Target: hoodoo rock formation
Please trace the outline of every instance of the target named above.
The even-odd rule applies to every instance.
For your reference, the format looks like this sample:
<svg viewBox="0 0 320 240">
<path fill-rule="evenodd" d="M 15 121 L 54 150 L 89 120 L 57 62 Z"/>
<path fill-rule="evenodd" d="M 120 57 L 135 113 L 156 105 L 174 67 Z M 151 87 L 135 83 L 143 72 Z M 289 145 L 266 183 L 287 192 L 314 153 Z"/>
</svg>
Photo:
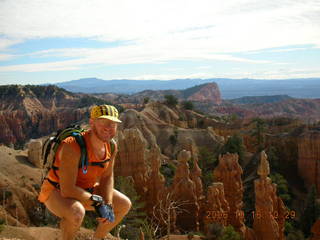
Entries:
<svg viewBox="0 0 320 240">
<path fill-rule="evenodd" d="M 211 223 L 218 223 L 222 225 L 223 226 L 227 226 L 228 214 L 229 216 L 230 209 L 229 204 L 225 197 L 223 183 L 219 182 L 215 182 L 208 188 L 206 205 L 205 208 L 205 213 L 204 220 L 205 228 Z"/>
<path fill-rule="evenodd" d="M 196 187 L 195 183 L 191 180 L 188 162 L 191 156 L 190 152 L 184 150 L 179 153 L 178 158 L 178 165 L 175 176 L 173 182 L 172 187 L 170 192 L 173 194 L 173 198 L 178 204 L 181 203 L 186 211 L 181 212 L 177 217 L 177 227 L 181 226 L 185 229 L 199 231 L 199 212 L 200 208 L 197 200 L 196 191 Z"/>
<path fill-rule="evenodd" d="M 279 216 L 279 212 L 274 212 L 279 209 L 274 209 L 274 206 L 278 206 L 278 199 L 275 199 L 275 187 L 268 176 L 270 172 L 269 164 L 267 160 L 267 155 L 263 152 L 261 152 L 260 163 L 258 170 L 258 174 L 260 178 L 254 181 L 256 201 L 255 202 L 255 208 L 253 228 L 257 239 L 266 240 L 274 240 L 283 239 L 282 232 L 280 236 L 279 225 L 275 218 L 278 218 Z M 281 230 L 283 231 L 283 226 L 280 226 Z M 279 218 L 283 219 L 283 216 Z M 281 209 L 282 207 L 280 203 Z"/>
<path fill-rule="evenodd" d="M 243 199 L 243 190 L 244 192 L 241 176 L 243 172 L 241 167 L 238 162 L 238 154 L 228 154 L 230 153 L 220 156 L 219 156 L 219 164 L 214 170 L 213 174 L 216 181 L 222 182 L 224 186 L 225 198 L 229 204 L 230 210 L 228 216 L 228 223 L 235 227 L 236 230 L 242 233 L 243 236 L 245 236 L 246 230 L 244 223 L 243 202 L 242 197 Z"/>
<path fill-rule="evenodd" d="M 190 175 L 192 181 L 195 183 L 196 191 L 196 195 L 199 203 L 200 205 L 200 203 L 204 197 L 203 194 L 203 186 L 201 178 L 202 176 L 202 171 L 199 166 L 198 163 L 199 159 L 198 158 L 198 150 L 192 139 L 188 139 L 188 145 L 186 148 L 186 150 L 190 152 L 191 154 L 192 165 L 191 176 Z"/>
<path fill-rule="evenodd" d="M 118 139 L 119 151 L 117 157 L 118 160 L 115 169 L 115 176 L 132 176 L 137 188 L 138 193 L 143 197 L 147 191 L 148 175 L 149 169 L 149 165 L 147 161 L 148 157 L 147 156 L 146 146 L 146 142 L 141 133 L 138 129 L 133 128 L 131 129 L 126 129 L 118 133 Z"/>
<path fill-rule="evenodd" d="M 152 148 L 151 147 L 149 154 L 149 161 L 151 164 L 151 171 L 148 176 L 148 190 L 146 194 L 146 202 L 148 202 L 147 208 L 147 212 L 151 215 L 152 215 L 153 207 L 161 200 L 165 198 L 167 194 L 167 190 L 165 187 L 165 180 L 164 176 L 160 173 L 161 162 L 160 155 L 160 149 L 156 146 Z"/>
</svg>

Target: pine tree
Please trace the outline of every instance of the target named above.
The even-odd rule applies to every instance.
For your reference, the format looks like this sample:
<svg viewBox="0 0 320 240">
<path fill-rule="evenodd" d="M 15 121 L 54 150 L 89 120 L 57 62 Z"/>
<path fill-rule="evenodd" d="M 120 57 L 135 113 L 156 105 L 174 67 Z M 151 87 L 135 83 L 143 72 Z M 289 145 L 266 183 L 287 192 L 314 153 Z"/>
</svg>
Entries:
<svg viewBox="0 0 320 240">
<path fill-rule="evenodd" d="M 224 154 L 228 152 L 231 153 L 237 153 L 239 157 L 239 161 L 240 163 L 242 162 L 244 158 L 245 146 L 244 146 L 242 137 L 238 134 L 235 134 L 230 137 L 229 137 L 222 150 L 222 154 Z"/>
<path fill-rule="evenodd" d="M 251 122 L 255 123 L 255 127 L 253 130 L 251 135 L 256 138 L 256 144 L 258 152 L 262 151 L 264 148 L 265 142 L 266 124 L 264 120 L 259 118 L 256 118 Z"/>
</svg>

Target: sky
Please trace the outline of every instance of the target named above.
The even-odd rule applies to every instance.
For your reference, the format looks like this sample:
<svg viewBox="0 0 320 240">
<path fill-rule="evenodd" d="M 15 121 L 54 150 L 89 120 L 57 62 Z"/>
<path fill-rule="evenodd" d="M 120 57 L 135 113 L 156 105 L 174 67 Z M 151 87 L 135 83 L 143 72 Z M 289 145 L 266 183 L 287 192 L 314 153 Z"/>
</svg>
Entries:
<svg viewBox="0 0 320 240">
<path fill-rule="evenodd" d="M 33 84 L 52 83 L 94 77 L 106 80 L 119 79 L 148 80 L 156 79 L 165 80 L 180 78 L 245 78 L 268 79 L 307 78 L 320 78 L 320 0 L 314 0 L 152 0 L 0 0 L 0 84 Z"/>
</svg>

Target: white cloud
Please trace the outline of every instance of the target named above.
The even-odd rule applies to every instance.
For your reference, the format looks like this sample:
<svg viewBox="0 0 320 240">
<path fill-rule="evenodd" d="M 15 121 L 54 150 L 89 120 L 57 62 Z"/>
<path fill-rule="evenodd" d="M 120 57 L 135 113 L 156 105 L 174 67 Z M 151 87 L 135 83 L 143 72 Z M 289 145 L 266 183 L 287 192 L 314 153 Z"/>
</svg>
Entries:
<svg viewBox="0 0 320 240">
<path fill-rule="evenodd" d="M 10 39 L 5 37 L 1 38 L 0 36 L 0 51 L 8 51 L 8 48 L 11 47 L 11 46 L 19 43 L 23 41 L 22 40 L 14 39 Z"/>
<path fill-rule="evenodd" d="M 180 44 L 184 46 L 203 44 L 203 48 L 214 51 L 225 52 L 244 51 L 298 44 L 320 44 L 320 28 L 319 13 L 320 5 L 318 0 L 231 0 L 227 1 L 199 0 L 190 1 L 180 0 L 141 0 L 137 1 L 123 0 L 106 1 L 102 0 L 30 0 L 17 0 L 13 1 L 5 0 L 0 2 L 0 34 L 13 37 L 26 38 L 69 37 L 93 37 L 104 41 L 131 40 L 141 42 L 145 44 L 155 41 L 164 40 L 167 46 L 174 46 Z"/>
<path fill-rule="evenodd" d="M 93 39 L 101 41 L 125 41 L 125 45 L 101 49 L 82 48 L 62 49 L 47 49 L 42 51 L 24 54 L 31 58 L 52 57 L 63 58 L 67 60 L 41 63 L 34 63 L 5 66 L 0 66 L 0 72 L 32 72 L 73 70 L 80 69 L 85 65 L 94 64 L 111 65 L 145 63 L 164 63 L 175 60 L 209 60 L 226 61 L 255 64 L 284 64 L 271 61 L 255 60 L 248 58 L 234 56 L 235 52 L 258 52 L 264 49 L 276 48 L 274 52 L 305 50 L 301 48 L 280 48 L 286 46 L 311 45 L 315 48 L 320 47 L 320 0 L 233 0 L 224 1 L 212 0 L 112 0 L 108 1 L 98 0 L 0 0 L 0 51 L 6 51 L 0 55 L 0 62 L 20 56 L 7 53 L 10 47 L 24 40 L 55 37 L 60 38 L 72 38 L 76 37 Z M 263 71 L 252 73 L 252 76 L 279 76 L 285 73 L 276 71 L 267 73 Z M 196 77 L 212 77 L 212 73 L 195 73 Z M 289 75 L 299 76 L 307 73 L 293 73 L 288 69 Z M 235 77 L 232 72 L 223 76 Z M 312 75 L 319 72 L 311 70 Z M 250 74 L 242 71 L 238 77 L 242 74 Z"/>
<path fill-rule="evenodd" d="M 20 71 L 25 72 L 49 71 L 73 70 L 78 68 L 82 65 L 94 64 L 113 65 L 147 63 L 164 63 L 173 60 L 211 60 L 239 62 L 259 64 L 266 63 L 270 61 L 254 60 L 236 57 L 228 54 L 218 54 L 210 53 L 203 49 L 197 47 L 188 49 L 187 50 L 182 47 L 177 46 L 174 48 L 163 49 L 157 48 L 157 45 L 152 46 L 150 45 L 146 46 L 141 44 L 142 45 L 122 46 L 113 48 L 97 49 L 51 49 L 28 54 L 30 57 L 60 57 L 77 58 L 75 59 L 42 63 L 35 63 L 5 66 L 0 66 L 0 72 Z"/>
<path fill-rule="evenodd" d="M 16 56 L 9 54 L 1 54 L 0 52 L 0 61 L 5 61 L 15 58 Z"/>
<path fill-rule="evenodd" d="M 282 70 L 266 71 L 258 71 L 254 72 L 248 71 L 243 71 L 223 73 L 204 73 L 204 72 L 188 74 L 150 74 L 138 75 L 130 77 L 126 77 L 126 79 L 139 80 L 151 80 L 149 79 L 158 80 L 186 79 L 199 78 L 205 79 L 212 78 L 242 78 L 265 79 L 286 79 L 293 78 L 291 79 L 298 78 L 312 78 L 320 75 L 320 71 L 316 69 L 300 69 L 302 70 L 287 72 Z M 118 79 L 123 79 L 122 77 Z"/>
</svg>

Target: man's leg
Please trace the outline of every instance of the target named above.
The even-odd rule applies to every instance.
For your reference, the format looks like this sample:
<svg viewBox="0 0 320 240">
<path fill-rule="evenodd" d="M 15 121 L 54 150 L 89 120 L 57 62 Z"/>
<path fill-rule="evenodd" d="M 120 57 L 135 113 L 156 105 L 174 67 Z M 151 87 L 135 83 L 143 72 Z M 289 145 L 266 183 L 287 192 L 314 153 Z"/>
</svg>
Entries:
<svg viewBox="0 0 320 240">
<path fill-rule="evenodd" d="M 95 238 L 102 238 L 116 226 L 123 218 L 128 212 L 130 210 L 131 206 L 131 202 L 129 198 L 120 192 L 114 189 L 113 194 L 113 207 L 115 215 L 115 221 L 112 223 L 108 221 L 104 223 L 99 223 L 99 224 L 94 235 Z"/>
<path fill-rule="evenodd" d="M 75 237 L 77 232 L 80 227 L 82 222 L 85 215 L 85 209 L 79 201 L 62 197 L 59 191 L 53 190 L 48 199 L 45 203 L 46 207 L 54 214 L 60 218 L 61 217 L 60 226 L 62 233 L 62 240 L 73 240 Z"/>
</svg>

